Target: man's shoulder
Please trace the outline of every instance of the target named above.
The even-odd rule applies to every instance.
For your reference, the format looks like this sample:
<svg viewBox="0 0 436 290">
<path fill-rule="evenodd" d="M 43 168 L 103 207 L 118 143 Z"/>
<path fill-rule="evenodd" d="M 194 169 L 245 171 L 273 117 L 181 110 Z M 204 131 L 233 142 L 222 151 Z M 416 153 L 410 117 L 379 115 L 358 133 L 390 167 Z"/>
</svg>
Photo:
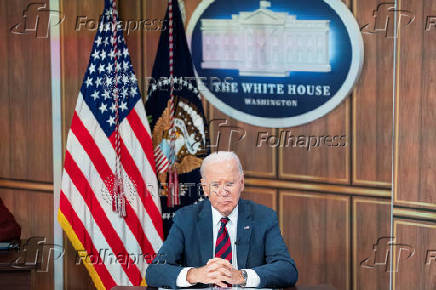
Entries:
<svg viewBox="0 0 436 290">
<path fill-rule="evenodd" d="M 205 207 L 206 206 L 210 206 L 210 204 L 207 200 L 203 200 L 183 207 L 179 209 L 175 212 L 175 216 L 179 218 L 180 219 L 184 219 L 184 220 L 192 218 L 195 218 Z"/>
<path fill-rule="evenodd" d="M 240 201 L 240 205 L 246 209 L 250 209 L 249 210 L 251 214 L 254 218 L 265 218 L 272 217 L 276 215 L 276 212 L 272 209 L 264 205 L 255 202 L 250 200 L 241 199 Z"/>
</svg>

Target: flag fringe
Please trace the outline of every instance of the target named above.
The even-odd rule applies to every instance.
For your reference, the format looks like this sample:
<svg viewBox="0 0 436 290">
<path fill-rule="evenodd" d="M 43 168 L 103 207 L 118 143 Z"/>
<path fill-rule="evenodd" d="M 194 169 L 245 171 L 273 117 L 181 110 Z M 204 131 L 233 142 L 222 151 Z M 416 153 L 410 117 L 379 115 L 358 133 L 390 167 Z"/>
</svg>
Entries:
<svg viewBox="0 0 436 290">
<path fill-rule="evenodd" d="M 78 238 L 71 225 L 59 208 L 58 213 L 58 221 L 65 232 L 68 238 L 76 251 L 85 251 L 88 256 L 88 253 L 84 249 L 83 245 Z M 106 289 L 102 282 L 93 265 L 93 264 L 83 259 L 83 263 L 85 267 L 86 267 L 91 278 L 94 283 L 95 287 L 98 289 Z"/>
</svg>

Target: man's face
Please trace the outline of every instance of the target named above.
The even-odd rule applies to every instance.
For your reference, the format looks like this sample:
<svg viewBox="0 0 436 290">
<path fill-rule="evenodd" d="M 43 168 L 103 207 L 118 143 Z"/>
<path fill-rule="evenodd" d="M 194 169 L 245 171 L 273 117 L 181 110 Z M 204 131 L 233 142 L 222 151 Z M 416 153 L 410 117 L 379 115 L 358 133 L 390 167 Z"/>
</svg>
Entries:
<svg viewBox="0 0 436 290">
<path fill-rule="evenodd" d="M 224 161 L 218 161 L 209 163 L 205 169 L 204 177 L 201 181 L 205 195 L 208 196 L 212 206 L 224 216 L 228 216 L 237 205 L 240 197 L 240 195 L 244 188 L 244 177 L 239 172 L 237 164 L 235 160 L 226 160 Z"/>
</svg>

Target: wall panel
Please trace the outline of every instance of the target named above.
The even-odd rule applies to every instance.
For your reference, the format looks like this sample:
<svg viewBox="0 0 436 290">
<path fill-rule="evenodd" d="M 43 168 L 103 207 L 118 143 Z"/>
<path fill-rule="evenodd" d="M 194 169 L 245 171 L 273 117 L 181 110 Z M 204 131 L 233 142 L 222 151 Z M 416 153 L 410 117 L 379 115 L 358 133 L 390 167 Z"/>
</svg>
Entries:
<svg viewBox="0 0 436 290">
<path fill-rule="evenodd" d="M 142 46 L 143 56 L 142 60 L 143 64 L 144 74 L 145 77 L 151 77 L 152 73 L 152 69 L 156 55 L 159 40 L 161 31 L 148 31 L 142 33 Z M 142 8 L 142 12 L 143 18 L 147 19 L 151 19 L 164 20 L 167 8 L 167 1 L 143 1 Z M 143 93 L 143 97 L 145 97 L 147 91 L 144 82 Z M 165 26 L 166 30 L 168 28 L 168 24 L 166 22 Z"/>
<path fill-rule="evenodd" d="M 9 176 L 10 170 L 10 146 L 11 148 L 10 131 L 9 94 L 8 80 L 9 78 L 9 61 L 4 61 L 0 69 L 0 87 L 4 89 L 0 96 L 0 103 L 4 105 L 0 105 L 0 132 L 3 132 L 0 149 L 0 161 L 2 165 L 0 168 L 0 176 L 5 177 Z M 5 40 L 0 42 L 0 54 L 7 60 L 9 57 L 8 38 L 10 33 L 8 25 L 7 8 L 9 2 L 6 0 L 0 0 L 0 39 Z"/>
<path fill-rule="evenodd" d="M 353 250 L 353 289 L 358 290 L 368 289 L 369 290 L 375 289 L 382 290 L 389 289 L 389 274 L 383 266 L 377 266 L 374 264 L 382 261 L 385 253 L 386 245 L 390 235 L 390 201 L 385 199 L 361 198 L 352 198 L 352 207 L 353 234 L 352 238 Z M 378 252 L 374 252 L 374 247 L 378 248 Z"/>
<path fill-rule="evenodd" d="M 436 261 L 434 257 L 436 256 L 436 223 L 429 223 L 410 220 L 406 220 L 394 219 L 394 233 L 397 243 L 401 243 L 402 246 L 395 247 L 394 256 L 394 265 L 393 269 L 399 271 L 393 273 L 394 289 L 398 290 L 409 289 L 417 289 L 428 290 L 436 288 Z"/>
<path fill-rule="evenodd" d="M 41 26 L 48 21 L 48 15 L 41 13 L 37 14 L 36 8 L 29 8 L 27 21 L 25 26 L 23 18 L 23 12 L 31 1 L 7 1 L 1 0 L 3 8 L 0 12 L 3 24 L 1 28 L 2 32 L 2 57 L 6 64 L 1 66 L 2 88 L 2 113 L 1 122 L 7 136 L 3 139 L 0 154 L 0 163 L 5 164 L 0 171 L 0 177 L 11 179 L 24 179 L 42 182 L 52 182 L 52 166 L 51 111 L 50 78 L 50 58 L 49 41 L 39 29 L 35 32 L 29 32 L 30 28 L 35 26 L 36 18 L 39 14 Z M 11 32 L 12 27 L 21 22 L 23 30 Z"/>
<path fill-rule="evenodd" d="M 283 134 L 307 137 L 313 136 L 317 137 L 319 145 L 309 150 L 307 146 L 300 147 L 296 141 L 291 141 L 289 146 L 280 146 L 279 151 L 278 163 L 279 169 L 279 178 L 288 179 L 343 184 L 350 184 L 350 152 L 351 148 L 350 111 L 350 95 L 337 108 L 321 118 L 310 123 L 296 127 L 283 129 Z M 330 138 L 337 136 L 344 136 L 345 142 L 340 142 L 346 146 L 330 147 L 322 144 L 323 136 Z M 347 0 L 342 0 L 349 8 L 351 5 L 351 1 Z"/>
<path fill-rule="evenodd" d="M 365 56 L 361 77 L 354 90 L 353 99 L 353 173 L 352 184 L 391 187 L 392 163 L 392 135 L 393 89 L 394 41 L 392 37 L 387 37 L 383 30 L 378 33 L 362 33 L 364 42 Z M 361 27 L 367 24 L 365 30 L 373 30 L 376 19 L 372 13 L 382 1 L 374 0 L 367 1 L 353 1 L 353 12 Z M 377 18 L 378 23 L 382 21 L 383 15 Z"/>
<path fill-rule="evenodd" d="M 351 134 L 349 122 L 350 114 L 350 99 L 348 98 L 331 112 L 325 116 L 308 124 L 297 127 L 280 130 L 284 136 L 296 136 L 288 142 L 284 141 L 285 146 L 280 146 L 278 159 L 279 163 L 279 177 L 285 179 L 293 179 L 311 181 L 319 181 L 331 183 L 345 184 L 349 184 L 350 180 L 350 170 L 349 151 L 351 146 L 350 142 Z M 339 146 L 329 146 L 325 144 L 326 137 L 332 139 L 340 140 L 341 136 L 344 136 L 344 142 L 339 141 L 332 143 Z M 308 141 L 310 136 L 314 136 L 318 145 L 309 148 L 310 142 Z M 297 143 L 299 137 L 303 142 Z"/>
<path fill-rule="evenodd" d="M 277 200 L 277 191 L 272 189 L 268 189 L 252 187 L 245 187 L 244 191 L 241 195 L 241 197 L 245 199 L 250 200 L 276 210 L 277 210 L 276 202 Z"/>
<path fill-rule="evenodd" d="M 223 150 L 229 150 L 234 151 L 239 157 L 243 166 L 245 175 L 252 177 L 276 177 L 276 147 L 270 146 L 264 142 L 259 144 L 258 140 L 259 136 L 277 136 L 277 130 L 275 129 L 257 127 L 241 122 L 229 117 L 210 105 L 209 110 L 209 131 L 212 151 Z"/>
<path fill-rule="evenodd" d="M 434 91 L 436 91 L 436 59 L 434 53 L 436 49 L 436 36 L 435 29 L 426 31 L 427 16 L 436 15 L 436 2 L 429 0 L 416 0 L 414 1 L 400 1 L 400 8 L 414 13 L 416 20 L 404 28 L 400 26 L 398 44 L 398 68 L 396 100 L 396 109 L 395 172 L 395 183 L 394 200 L 396 205 L 402 205 L 414 207 L 436 208 L 436 197 L 434 193 L 436 189 L 435 169 L 436 159 L 434 152 L 434 145 L 436 141 L 436 136 L 434 128 L 436 124 L 436 117 L 434 113 L 436 106 L 436 101 L 434 97 Z"/>
<path fill-rule="evenodd" d="M 299 274 L 299 280 L 297 285 L 331 284 L 338 289 L 350 289 L 350 258 L 351 253 L 350 244 L 350 197 L 325 194 L 315 194 L 296 191 L 279 191 L 279 219 L 284 239 L 288 246 L 291 256 L 295 259 Z"/>
</svg>

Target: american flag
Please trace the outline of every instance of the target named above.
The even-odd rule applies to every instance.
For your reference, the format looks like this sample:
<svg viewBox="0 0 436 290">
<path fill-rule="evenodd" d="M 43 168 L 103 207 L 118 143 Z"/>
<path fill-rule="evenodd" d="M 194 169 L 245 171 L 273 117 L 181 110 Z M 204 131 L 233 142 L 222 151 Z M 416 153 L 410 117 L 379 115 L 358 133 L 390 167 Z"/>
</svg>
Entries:
<svg viewBox="0 0 436 290">
<path fill-rule="evenodd" d="M 70 130 L 68 134 L 60 198 L 60 205 L 58 220 L 72 243 L 98 289 L 109 289 L 117 285 L 133 286 L 144 285 L 145 270 L 162 244 L 163 238 L 162 221 L 154 157 L 150 129 L 123 34 L 117 25 L 118 17 L 115 0 L 105 0 L 105 8 L 100 20 L 84 81 L 80 90 Z"/>
</svg>

